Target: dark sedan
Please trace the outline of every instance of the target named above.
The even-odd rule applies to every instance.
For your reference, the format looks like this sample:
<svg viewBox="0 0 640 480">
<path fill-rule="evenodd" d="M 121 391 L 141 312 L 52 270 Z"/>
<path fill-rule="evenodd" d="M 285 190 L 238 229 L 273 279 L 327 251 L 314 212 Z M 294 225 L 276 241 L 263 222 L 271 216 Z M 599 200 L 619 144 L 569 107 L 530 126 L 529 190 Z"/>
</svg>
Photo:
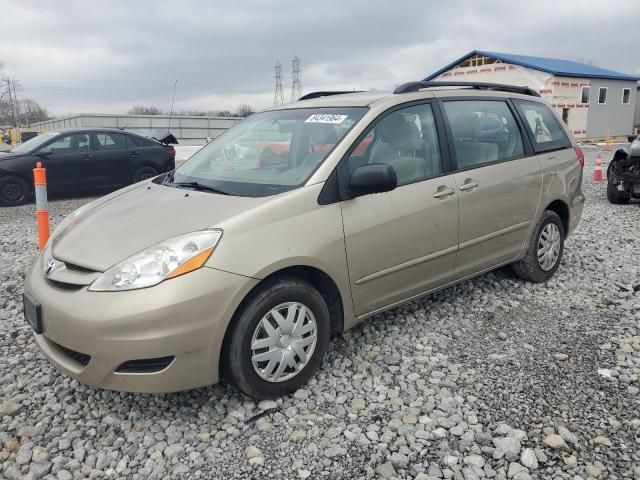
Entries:
<svg viewBox="0 0 640 480">
<path fill-rule="evenodd" d="M 0 153 L 0 205 L 9 206 L 22 204 L 31 198 L 33 190 L 33 169 L 39 160 L 47 170 L 48 191 L 52 193 L 71 193 L 120 187 L 147 179 L 175 168 L 175 148 L 167 144 L 169 140 L 160 139 L 166 143 L 115 129 L 75 129 L 56 132 L 45 133 L 23 143 L 7 153 Z"/>
</svg>

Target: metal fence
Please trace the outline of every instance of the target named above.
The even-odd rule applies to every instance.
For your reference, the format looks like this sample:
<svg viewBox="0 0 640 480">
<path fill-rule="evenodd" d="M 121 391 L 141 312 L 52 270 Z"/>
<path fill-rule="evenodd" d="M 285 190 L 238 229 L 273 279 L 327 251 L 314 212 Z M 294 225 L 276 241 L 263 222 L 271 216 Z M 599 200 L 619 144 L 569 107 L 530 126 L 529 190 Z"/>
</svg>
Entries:
<svg viewBox="0 0 640 480">
<path fill-rule="evenodd" d="M 31 124 L 30 128 L 46 131 L 53 131 L 66 128 L 84 128 L 88 127 L 101 128 L 122 128 L 127 131 L 148 137 L 155 129 L 169 129 L 182 145 L 204 145 L 206 137 L 215 138 L 232 126 L 239 122 L 243 118 L 231 117 L 174 116 L 170 118 L 168 115 L 128 115 L 106 114 L 79 114 Z"/>
</svg>

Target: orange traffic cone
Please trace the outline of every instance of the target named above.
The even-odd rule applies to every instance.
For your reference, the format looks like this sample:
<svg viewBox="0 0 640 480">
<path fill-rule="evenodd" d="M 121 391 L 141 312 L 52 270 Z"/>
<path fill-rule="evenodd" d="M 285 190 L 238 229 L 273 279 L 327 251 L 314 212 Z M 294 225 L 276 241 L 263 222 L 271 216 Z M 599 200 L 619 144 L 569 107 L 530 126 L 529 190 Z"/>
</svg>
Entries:
<svg viewBox="0 0 640 480">
<path fill-rule="evenodd" d="M 596 164 L 593 173 L 592 177 L 592 181 L 597 182 L 601 182 L 603 181 L 602 160 L 600 155 L 598 154 L 597 158 L 596 159 Z"/>
</svg>

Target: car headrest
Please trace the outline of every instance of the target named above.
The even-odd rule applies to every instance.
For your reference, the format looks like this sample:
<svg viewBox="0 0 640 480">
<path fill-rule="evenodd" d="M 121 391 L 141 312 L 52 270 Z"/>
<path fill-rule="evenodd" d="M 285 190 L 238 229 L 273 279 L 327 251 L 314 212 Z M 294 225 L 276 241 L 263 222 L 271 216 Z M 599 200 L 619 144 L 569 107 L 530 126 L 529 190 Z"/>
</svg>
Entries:
<svg viewBox="0 0 640 480">
<path fill-rule="evenodd" d="M 476 141 L 480 135 L 481 131 L 481 125 L 480 118 L 473 113 L 463 113 L 455 117 L 451 123 L 452 134 L 455 140 L 467 140 Z"/>
<path fill-rule="evenodd" d="M 418 128 L 416 124 L 412 122 L 408 122 L 403 115 L 395 113 L 390 115 L 382 121 L 382 127 L 381 140 L 386 143 L 390 144 L 395 149 L 401 151 L 416 151 L 422 148 L 421 136 Z"/>
<path fill-rule="evenodd" d="M 332 145 L 338 143 L 338 136 L 335 129 L 333 125 L 329 124 L 322 124 L 318 123 L 313 125 L 309 132 L 309 137 L 311 142 L 315 145 L 325 145 L 327 144 Z"/>
</svg>

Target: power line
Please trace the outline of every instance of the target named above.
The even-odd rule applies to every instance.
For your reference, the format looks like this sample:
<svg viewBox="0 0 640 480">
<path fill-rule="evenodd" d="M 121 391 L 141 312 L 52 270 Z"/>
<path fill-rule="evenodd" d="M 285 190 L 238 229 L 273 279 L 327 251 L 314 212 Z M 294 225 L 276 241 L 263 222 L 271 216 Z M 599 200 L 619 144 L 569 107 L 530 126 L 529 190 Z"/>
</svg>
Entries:
<svg viewBox="0 0 640 480">
<path fill-rule="evenodd" d="M 275 68 L 275 88 L 274 101 L 274 105 L 284 104 L 284 98 L 282 82 L 282 67 L 278 60 L 276 61 Z"/>
<path fill-rule="evenodd" d="M 302 96 L 302 90 L 300 74 L 301 74 L 300 63 L 299 58 L 295 55 L 292 61 L 292 79 L 291 102 L 295 101 Z"/>
</svg>

